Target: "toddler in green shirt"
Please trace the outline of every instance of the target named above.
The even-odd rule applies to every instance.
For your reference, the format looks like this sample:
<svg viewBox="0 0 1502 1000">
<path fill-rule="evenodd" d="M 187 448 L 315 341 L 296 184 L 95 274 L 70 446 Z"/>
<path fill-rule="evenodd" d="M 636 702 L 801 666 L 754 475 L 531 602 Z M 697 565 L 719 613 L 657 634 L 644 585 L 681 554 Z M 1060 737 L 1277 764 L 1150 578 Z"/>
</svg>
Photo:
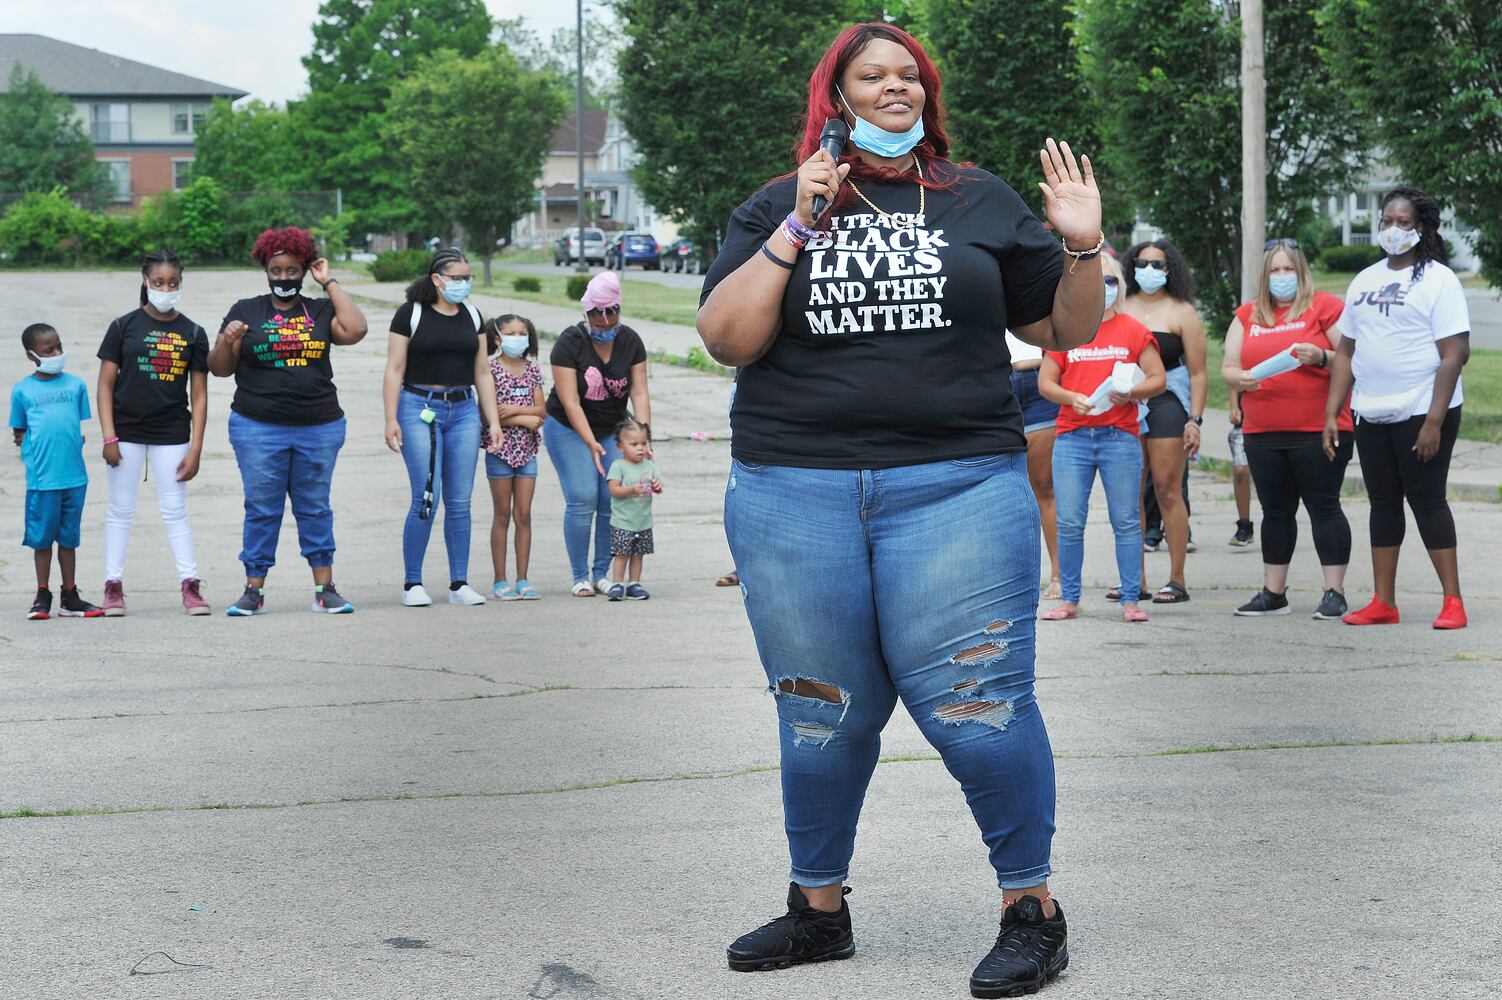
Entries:
<svg viewBox="0 0 1502 1000">
<path fill-rule="evenodd" d="M 651 444 L 649 427 L 628 416 L 616 428 L 616 439 L 623 456 L 611 464 L 606 476 L 612 499 L 611 522 L 612 584 L 607 593 L 611 601 L 648 599 L 650 595 L 640 582 L 644 556 L 653 553 L 652 497 L 663 492 L 660 470 L 650 458 Z"/>
</svg>

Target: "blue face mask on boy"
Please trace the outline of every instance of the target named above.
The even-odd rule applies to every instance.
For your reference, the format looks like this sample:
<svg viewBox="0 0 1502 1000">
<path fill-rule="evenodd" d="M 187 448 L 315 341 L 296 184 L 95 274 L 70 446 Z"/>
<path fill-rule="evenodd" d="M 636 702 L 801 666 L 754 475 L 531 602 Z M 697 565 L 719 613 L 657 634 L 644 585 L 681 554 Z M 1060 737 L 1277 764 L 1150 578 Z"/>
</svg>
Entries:
<svg viewBox="0 0 1502 1000">
<path fill-rule="evenodd" d="M 50 375 L 60 374 L 65 368 L 67 357 L 65 353 L 49 356 L 40 356 L 32 354 L 34 360 L 40 373 Z"/>
<path fill-rule="evenodd" d="M 856 123 L 850 134 L 850 141 L 858 147 L 880 156 L 890 158 L 902 157 L 911 152 L 925 136 L 922 114 L 909 130 L 900 133 L 888 131 L 855 114 L 838 86 L 836 92 Z"/>
</svg>

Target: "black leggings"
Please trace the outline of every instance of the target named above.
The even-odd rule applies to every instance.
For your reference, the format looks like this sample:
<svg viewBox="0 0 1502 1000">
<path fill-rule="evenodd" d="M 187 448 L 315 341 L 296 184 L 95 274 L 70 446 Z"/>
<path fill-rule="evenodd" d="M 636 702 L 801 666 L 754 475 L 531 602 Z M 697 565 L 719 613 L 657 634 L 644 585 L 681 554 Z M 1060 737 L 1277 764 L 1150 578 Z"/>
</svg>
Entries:
<svg viewBox="0 0 1502 1000">
<path fill-rule="evenodd" d="M 1429 462 L 1420 462 L 1413 448 L 1425 417 L 1417 415 L 1401 422 L 1385 424 L 1358 421 L 1355 435 L 1363 477 L 1370 500 L 1370 534 L 1372 547 L 1400 547 L 1405 535 L 1404 498 L 1412 511 L 1426 550 L 1453 549 L 1457 544 L 1453 516 L 1445 494 L 1452 450 L 1460 427 L 1462 406 L 1450 408 L 1441 426 L 1439 450 Z"/>
<path fill-rule="evenodd" d="M 1321 566 L 1343 566 L 1349 562 L 1352 541 L 1351 530 L 1340 501 L 1345 472 L 1353 451 L 1351 435 L 1344 435 L 1333 462 L 1322 451 L 1322 435 L 1317 432 L 1270 432 L 1244 434 L 1245 452 L 1262 511 L 1261 544 L 1264 564 L 1279 566 L 1291 563 L 1297 540 L 1296 512 L 1301 498 L 1310 518 L 1317 552 Z"/>
</svg>

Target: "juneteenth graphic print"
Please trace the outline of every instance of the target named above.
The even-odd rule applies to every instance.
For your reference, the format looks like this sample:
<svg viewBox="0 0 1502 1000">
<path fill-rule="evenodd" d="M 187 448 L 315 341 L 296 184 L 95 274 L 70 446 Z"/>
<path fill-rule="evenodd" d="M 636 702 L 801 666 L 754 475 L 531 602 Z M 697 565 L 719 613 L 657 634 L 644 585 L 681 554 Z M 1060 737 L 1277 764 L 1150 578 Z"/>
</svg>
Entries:
<svg viewBox="0 0 1502 1000">
<path fill-rule="evenodd" d="M 138 370 L 153 380 L 170 383 L 176 382 L 186 373 L 188 364 L 186 354 L 188 343 L 181 335 L 173 331 L 156 330 L 149 333 L 144 337 L 144 351 L 136 358 Z"/>
<path fill-rule="evenodd" d="M 273 315 L 263 324 L 262 329 L 266 336 L 263 342 L 252 345 L 251 350 L 257 362 L 266 366 L 278 368 L 301 367 L 324 357 L 328 346 L 325 340 L 313 339 L 311 318 L 307 315 L 285 316 L 279 313 Z"/>
<path fill-rule="evenodd" d="M 842 335 L 934 329 L 953 325 L 944 315 L 943 300 L 948 279 L 942 275 L 941 249 L 947 247 L 943 229 L 928 229 L 923 215 L 898 213 L 888 216 L 857 214 L 831 217 L 829 232 L 819 232 L 805 247 L 811 264 L 809 302 L 805 315 L 811 335 Z"/>
</svg>

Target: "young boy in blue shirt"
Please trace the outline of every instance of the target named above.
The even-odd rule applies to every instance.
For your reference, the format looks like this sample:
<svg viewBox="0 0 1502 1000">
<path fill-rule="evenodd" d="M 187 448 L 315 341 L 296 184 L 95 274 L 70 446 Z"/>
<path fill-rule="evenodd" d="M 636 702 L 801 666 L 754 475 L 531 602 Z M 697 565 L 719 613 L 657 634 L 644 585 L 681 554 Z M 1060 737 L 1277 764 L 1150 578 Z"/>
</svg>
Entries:
<svg viewBox="0 0 1502 1000">
<path fill-rule="evenodd" d="M 64 617 L 101 617 L 104 611 L 79 597 L 75 577 L 81 518 L 88 478 L 82 454 L 82 422 L 91 417 L 86 384 L 81 378 L 62 372 L 67 360 L 57 330 L 39 322 L 22 331 L 22 345 L 37 370 L 11 389 L 10 424 L 27 473 L 24 545 L 33 549 L 39 590 L 27 618 L 42 621 L 51 617 L 53 601 L 49 586 L 53 547 L 55 543 L 62 582 L 59 614 Z"/>
</svg>

